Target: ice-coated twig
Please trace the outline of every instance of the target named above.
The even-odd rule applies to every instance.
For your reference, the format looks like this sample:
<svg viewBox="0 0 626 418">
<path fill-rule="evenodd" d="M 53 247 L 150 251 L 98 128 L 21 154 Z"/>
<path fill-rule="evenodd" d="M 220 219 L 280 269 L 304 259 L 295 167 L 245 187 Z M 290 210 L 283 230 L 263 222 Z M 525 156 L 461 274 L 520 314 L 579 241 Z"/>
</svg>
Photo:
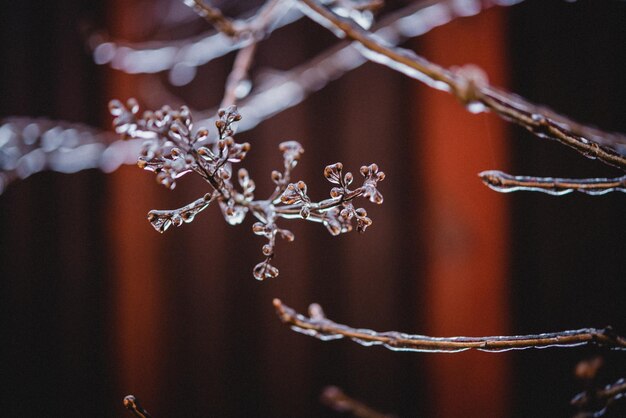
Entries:
<svg viewBox="0 0 626 418">
<path fill-rule="evenodd" d="M 517 176 L 510 175 L 500 171 L 491 170 L 481 172 L 479 175 L 485 185 L 496 191 L 505 193 L 517 191 L 527 191 L 540 192 L 555 195 L 564 195 L 575 191 L 591 195 L 602 195 L 611 192 L 626 192 L 626 176 L 615 178 L 598 178 L 574 179 L 543 177 Z"/>
<path fill-rule="evenodd" d="M 135 417 L 140 418 L 153 418 L 144 408 L 143 409 L 134 395 L 128 395 L 124 398 L 123 403 L 124 407 L 132 413 Z"/>
<path fill-rule="evenodd" d="M 571 405 L 577 408 L 581 411 L 574 417 L 579 418 L 597 418 L 605 415 L 611 405 L 615 402 L 621 399 L 626 399 L 626 379 L 622 378 L 613 383 L 599 389 L 585 391 L 578 394 L 571 400 Z"/>
<path fill-rule="evenodd" d="M 444 68 L 429 61 L 410 50 L 393 46 L 385 42 L 352 21 L 337 14 L 317 0 L 298 0 L 303 12 L 317 22 L 325 26 L 339 37 L 344 37 L 355 41 L 363 55 L 370 60 L 387 66 L 434 88 L 451 93 L 467 106 L 470 111 L 477 112 L 491 110 L 505 120 L 513 122 L 523 127 L 539 137 L 552 139 L 570 147 L 587 157 L 598 159 L 606 164 L 626 170 L 626 135 L 608 133 L 574 122 L 567 118 L 538 105 L 533 104 L 518 96 L 490 86 L 484 78 L 476 76 L 476 72 L 460 72 Z"/>
<path fill-rule="evenodd" d="M 276 187 L 268 199 L 256 200 L 254 194 L 256 186 L 245 168 L 240 168 L 236 175 L 238 187 L 234 185 L 232 164 L 239 163 L 244 159 L 250 148 L 249 143 L 236 143 L 234 137 L 237 122 L 242 118 L 234 105 L 220 111 L 216 122 L 217 142 L 210 142 L 208 129 L 194 129 L 190 110 L 185 107 L 175 111 L 167 106 L 154 112 L 147 111 L 140 115 L 138 103 L 133 98 L 125 104 L 115 100 L 110 103 L 110 110 L 114 118 L 113 124 L 115 131 L 124 138 L 141 138 L 145 140 L 138 161 L 139 167 L 156 173 L 157 182 L 170 189 L 174 188 L 178 179 L 191 172 L 198 174 L 210 185 L 212 191 L 189 205 L 173 210 L 154 210 L 149 212 L 148 219 L 156 230 L 162 233 L 172 225 L 178 226 L 192 221 L 194 217 L 211 203 L 217 201 L 227 222 L 233 226 L 242 223 L 248 212 L 259 220 L 252 227 L 254 233 L 266 238 L 268 242 L 261 248 L 265 259 L 254 267 L 253 276 L 259 280 L 276 277 L 279 270 L 271 264 L 277 236 L 292 242 L 295 236 L 275 223 L 280 219 L 303 219 L 323 224 L 333 236 L 351 231 L 355 222 L 358 232 L 364 232 L 372 223 L 365 209 L 354 207 L 353 200 L 359 197 L 367 198 L 371 203 L 382 204 L 383 197 L 376 187 L 386 177 L 376 164 L 361 167 L 360 172 L 363 178 L 361 186 L 351 188 L 354 180 L 352 173 L 343 171 L 342 163 L 331 164 L 324 169 L 324 175 L 329 182 L 335 185 L 330 192 L 330 198 L 319 201 L 312 200 L 308 194 L 307 186 L 303 181 L 291 182 L 291 174 L 304 151 L 301 145 L 295 141 L 287 141 L 280 144 L 279 149 L 283 155 L 283 171 L 272 171 L 271 177 Z"/>
<path fill-rule="evenodd" d="M 413 335 L 394 331 L 386 332 L 379 332 L 367 329 L 360 329 L 336 323 L 326 317 L 321 307 L 317 304 L 310 304 L 309 309 L 309 317 L 299 314 L 293 309 L 285 305 L 278 299 L 274 299 L 273 303 L 277 313 L 282 322 L 289 325 L 295 331 L 325 341 L 344 338 L 348 338 L 364 346 L 380 345 L 394 351 L 432 352 L 453 353 L 473 349 L 481 351 L 494 352 L 535 348 L 562 347 L 573 347 L 591 344 L 618 350 L 626 350 L 626 338 L 615 335 L 610 327 L 599 329 L 590 328 L 532 335 L 472 337 L 435 337 L 420 335 Z"/>
<path fill-rule="evenodd" d="M 347 395 L 339 388 L 335 386 L 328 386 L 324 388 L 320 398 L 321 402 L 330 408 L 338 412 L 348 413 L 358 418 L 393 418 L 396 416 L 380 413 L 362 402 L 355 399 Z"/>
</svg>

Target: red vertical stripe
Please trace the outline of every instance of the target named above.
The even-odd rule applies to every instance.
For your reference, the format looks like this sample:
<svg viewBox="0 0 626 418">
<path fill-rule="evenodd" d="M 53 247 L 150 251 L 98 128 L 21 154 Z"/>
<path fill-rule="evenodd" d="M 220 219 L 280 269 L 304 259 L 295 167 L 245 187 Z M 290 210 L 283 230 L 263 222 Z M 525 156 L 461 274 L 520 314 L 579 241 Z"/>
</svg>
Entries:
<svg viewBox="0 0 626 418">
<path fill-rule="evenodd" d="M 508 329 L 506 294 L 507 259 L 508 255 L 507 210 L 504 197 L 483 186 L 475 174 L 488 168 L 504 168 L 506 163 L 506 139 L 505 124 L 492 114 L 475 115 L 468 112 L 450 95 L 420 85 L 416 90 L 415 116 L 419 120 L 415 138 L 426 207 L 425 228 L 421 231 L 427 247 L 426 284 L 425 291 L 427 331 L 435 335 L 496 335 L 506 333 Z M 506 415 L 508 390 L 507 383 L 508 367 L 506 354 L 471 353 L 427 357 L 433 407 L 437 417 L 497 417 Z M 476 64 L 485 70 L 492 84 L 503 86 L 506 64 L 503 41 L 504 17 L 502 10 L 493 9 L 476 16 L 457 20 L 425 36 L 420 43 L 421 51 L 428 59 L 446 66 Z"/>
</svg>

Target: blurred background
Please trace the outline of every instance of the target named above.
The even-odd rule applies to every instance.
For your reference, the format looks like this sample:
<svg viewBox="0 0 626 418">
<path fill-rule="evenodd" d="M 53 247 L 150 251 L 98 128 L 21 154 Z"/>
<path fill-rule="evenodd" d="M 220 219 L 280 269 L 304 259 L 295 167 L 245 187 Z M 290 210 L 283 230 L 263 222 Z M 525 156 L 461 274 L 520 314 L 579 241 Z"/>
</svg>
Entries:
<svg viewBox="0 0 626 418">
<path fill-rule="evenodd" d="M 347 341 L 323 342 L 292 332 L 276 318 L 271 302 L 275 296 L 303 313 L 311 302 L 321 303 L 330 319 L 360 327 L 443 336 L 521 334 L 611 325 L 623 335 L 626 331 L 626 201 L 623 194 L 553 196 L 529 193 L 499 194 L 483 186 L 476 174 L 485 169 L 501 169 L 516 174 L 568 177 L 619 176 L 619 171 L 585 158 L 556 143 L 540 139 L 489 114 L 470 115 L 452 96 L 430 89 L 387 68 L 368 62 L 237 138 L 253 145 L 244 165 L 256 182 L 259 198 L 271 192 L 270 171 L 282 165 L 278 143 L 293 138 L 307 149 L 293 176 L 307 182 L 311 197 L 324 199 L 330 189 L 321 172 L 326 165 L 338 161 L 355 173 L 361 165 L 376 162 L 388 176 L 380 186 L 386 203 L 366 209 L 375 223 L 364 233 L 333 237 L 320 225 L 295 220 L 282 223 L 296 234 L 295 243 L 279 243 L 275 263 L 281 273 L 276 280 L 257 282 L 250 271 L 262 258 L 263 240 L 252 234 L 250 218 L 236 228 L 226 224 L 218 208 L 210 207 L 191 223 L 159 236 L 145 219 L 148 210 L 179 207 L 207 193 L 207 185 L 190 175 L 181 179 L 173 193 L 156 184 L 153 175 L 128 165 L 109 175 L 93 169 L 73 174 L 44 172 L 10 185 L 0 197 L 0 367 L 2 416 L 128 416 L 121 403 L 123 396 L 134 393 L 155 417 L 341 417 L 318 402 L 322 389 L 331 383 L 378 409 L 402 417 L 540 417 L 573 415 L 569 400 L 584 387 L 573 375 L 577 362 L 599 354 L 606 360 L 598 380 L 603 385 L 626 375 L 626 356 L 592 347 L 495 353 L 468 352 L 457 354 L 396 353 L 378 347 L 366 348 Z M 232 53 L 200 67 L 187 85 L 171 86 L 167 72 L 134 76 L 94 63 L 89 44 L 106 37 L 134 42 L 186 39 L 211 29 L 178 1 L 66 0 L 53 2 L 22 1 L 4 8 L 0 30 L 0 116 L 30 116 L 81 122 L 107 131 L 112 123 L 105 106 L 111 98 L 137 97 L 148 109 L 181 100 L 196 109 L 211 109 L 218 105 L 234 58 Z M 476 63 L 486 71 L 492 83 L 604 129 L 626 132 L 626 3 L 618 1 L 528 1 L 506 8 L 494 7 L 476 16 L 462 17 L 403 44 L 442 66 Z M 259 79 L 288 70 L 338 43 L 331 33 L 307 19 L 299 19 L 260 44 L 251 74 Z M 245 15 L 259 6 L 259 1 L 215 2 L 229 16 Z M 382 14 L 407 6 L 408 1 L 390 1 Z M 610 410 L 607 416 L 626 416 L 623 402 Z"/>
</svg>

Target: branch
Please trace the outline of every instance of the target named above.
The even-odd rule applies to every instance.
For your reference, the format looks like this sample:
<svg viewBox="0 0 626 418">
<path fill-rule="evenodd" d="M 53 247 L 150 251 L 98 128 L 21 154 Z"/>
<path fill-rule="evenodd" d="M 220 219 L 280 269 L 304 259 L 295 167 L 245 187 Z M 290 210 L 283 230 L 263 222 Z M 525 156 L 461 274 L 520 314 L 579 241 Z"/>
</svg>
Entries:
<svg viewBox="0 0 626 418">
<path fill-rule="evenodd" d="M 357 329 L 349 326 L 336 323 L 326 318 L 321 307 L 317 304 L 309 305 L 309 317 L 300 314 L 291 308 L 285 305 L 278 299 L 274 299 L 273 303 L 277 313 L 283 323 L 289 324 L 294 331 L 317 338 L 324 341 L 344 338 L 348 338 L 364 346 L 381 345 L 393 351 L 434 352 L 454 353 L 473 349 L 489 352 L 496 352 L 534 348 L 563 347 L 573 347 L 592 344 L 618 350 L 626 350 L 626 339 L 614 334 L 611 328 L 599 329 L 590 328 L 532 335 L 512 336 L 464 337 L 434 337 L 419 335 L 413 335 L 394 331 L 386 332 L 379 332 L 367 329 Z"/>
<path fill-rule="evenodd" d="M 616 149 L 626 147 L 626 136 L 619 134 L 610 134 L 579 124 L 549 110 L 531 103 L 520 97 L 492 87 L 484 80 L 441 67 L 429 61 L 410 50 L 392 46 L 347 19 L 340 17 L 316 0 L 299 0 L 305 14 L 328 28 L 340 37 L 346 37 L 356 42 L 362 54 L 372 61 L 389 67 L 434 88 L 451 93 L 473 112 L 480 112 L 489 109 L 504 119 L 520 125 L 538 137 L 552 139 L 570 147 L 589 158 L 595 158 L 609 165 L 626 170 L 626 156 L 620 154 Z"/>
<path fill-rule="evenodd" d="M 349 413 L 358 418 L 394 418 L 394 416 L 381 413 L 375 410 L 363 403 L 345 394 L 340 388 L 333 386 L 327 386 L 323 391 L 320 397 L 321 401 L 327 406 L 332 409 L 339 412 Z"/>
<path fill-rule="evenodd" d="M 191 76 L 182 78 L 174 84 L 179 85 L 186 84 L 195 78 L 195 69 L 215 59 L 242 48 L 269 35 L 272 31 L 295 22 L 302 17 L 302 13 L 294 7 L 273 7 L 270 15 L 257 12 L 251 18 L 235 20 L 233 24 L 237 30 L 252 32 L 255 36 L 240 36 L 235 39 L 221 32 L 212 31 L 188 38 L 174 41 L 154 41 L 139 43 L 131 43 L 103 38 L 102 35 L 93 36 L 91 41 L 93 45 L 93 59 L 98 64 L 109 64 L 112 68 L 133 74 L 144 73 L 157 73 L 162 71 L 173 70 L 170 74 L 170 80 L 176 80 L 174 73 L 179 69 L 190 72 Z"/>
<path fill-rule="evenodd" d="M 143 409 L 140 405 L 137 399 L 132 395 L 127 395 L 123 401 L 124 407 L 130 411 L 138 418 L 153 418 L 145 409 Z"/>
<path fill-rule="evenodd" d="M 626 380 L 622 378 L 612 384 L 607 385 L 603 388 L 595 390 L 589 390 L 579 393 L 571 400 L 571 404 L 584 412 L 579 413 L 576 417 L 581 418 L 585 417 L 594 418 L 603 416 L 607 411 L 610 405 L 617 401 L 626 397 Z"/>
<path fill-rule="evenodd" d="M 552 178 L 521 176 L 514 176 L 498 171 L 484 171 L 479 174 L 484 184 L 496 191 L 505 193 L 517 191 L 526 191 L 541 192 L 553 195 L 564 195 L 575 191 L 591 195 L 602 195 L 611 192 L 622 192 L 626 193 L 626 176 L 615 178 L 600 178 L 578 179 Z"/>
<path fill-rule="evenodd" d="M 257 44 L 256 42 L 253 42 L 238 51 L 233 67 L 226 81 L 225 93 L 219 108 L 223 109 L 236 104 L 237 100 L 246 96 L 249 91 L 243 84 L 247 79 L 249 70 L 253 60 Z M 241 92 L 242 86 L 245 91 Z"/>
</svg>

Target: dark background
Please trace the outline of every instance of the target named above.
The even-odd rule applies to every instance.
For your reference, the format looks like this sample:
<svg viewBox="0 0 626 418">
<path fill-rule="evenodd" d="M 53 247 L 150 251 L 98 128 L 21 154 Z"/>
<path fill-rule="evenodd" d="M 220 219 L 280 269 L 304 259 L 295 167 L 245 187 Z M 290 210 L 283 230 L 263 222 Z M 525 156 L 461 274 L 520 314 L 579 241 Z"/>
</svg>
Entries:
<svg viewBox="0 0 626 418">
<path fill-rule="evenodd" d="M 282 273 L 277 280 L 259 284 L 251 278 L 251 267 L 259 261 L 261 241 L 250 233 L 250 220 L 238 227 L 226 226 L 216 208 L 210 208 L 191 224 L 158 236 L 142 218 L 149 209 L 177 207 L 203 194 L 206 190 L 199 180 L 183 178 L 175 192 L 161 190 L 150 175 L 128 167 L 110 177 L 94 170 L 71 175 L 43 173 L 11 186 L 0 198 L 0 367 L 2 416 L 123 416 L 122 396 L 135 393 L 156 417 L 209 416 L 335 416 L 317 401 L 322 387 L 332 383 L 376 407 L 403 417 L 442 416 L 430 394 L 429 363 L 433 355 L 391 352 L 380 348 L 364 348 L 345 341 L 324 343 L 289 332 L 274 316 L 270 299 L 279 297 L 302 312 L 310 302 L 321 302 L 330 318 L 357 326 L 422 333 L 428 301 L 420 296 L 428 278 L 421 267 L 428 263 L 428 245 L 418 233 L 426 227 L 421 189 L 425 175 L 418 170 L 420 152 L 414 152 L 420 129 L 414 118 L 422 104 L 411 80 L 369 63 L 309 97 L 304 103 L 239 136 L 254 145 L 246 164 L 257 183 L 260 197 L 269 191 L 269 172 L 280 164 L 277 142 L 297 138 L 307 150 L 296 172 L 318 198 L 328 192 L 321 175 L 323 165 L 339 160 L 355 172 L 362 163 L 376 161 L 389 176 L 380 186 L 386 199 L 382 207 L 367 208 L 375 224 L 365 235 L 350 234 L 332 239 L 320 225 L 290 222 L 296 242 L 278 246 L 276 262 Z M 508 324 L 514 334 L 610 325 L 626 333 L 626 215 L 626 200 L 620 192 L 598 197 L 573 194 L 559 197 L 521 192 L 503 197 L 508 203 Z M 616 1 L 529 1 L 506 9 L 504 38 L 510 90 L 578 119 L 611 130 L 626 132 L 625 30 L 626 4 Z M 111 71 L 94 65 L 82 39 L 84 27 L 105 27 L 120 16 L 120 3 L 68 1 L 22 2 L 3 9 L 0 28 L 0 116 L 29 115 L 84 122 L 105 128 L 110 124 L 105 108 L 116 76 Z M 509 416 L 571 416 L 568 400 L 582 388 L 572 374 L 577 361 L 598 353 L 605 355 L 602 384 L 626 375 L 626 358 L 622 353 L 583 348 L 568 350 L 532 350 L 505 354 L 510 376 L 497 396 L 507 397 Z M 511 173 L 565 177 L 618 176 L 620 172 L 510 126 L 509 154 Z M 312 22 L 303 21 L 275 33 L 260 49 L 255 66 L 289 68 L 335 41 Z M 232 56 L 205 67 L 194 84 L 174 91 L 196 108 L 212 107 L 219 101 Z M 138 18 L 134 31 L 149 39 L 154 33 L 150 13 L 139 13 L 148 3 L 127 6 Z M 128 274 L 147 286 L 120 298 Z M 130 241 L 143 247 L 130 265 L 122 255 Z M 470 403 L 460 416 L 490 416 L 489 411 Z M 500 354 L 479 353 L 466 358 L 479 362 Z M 140 214 L 119 218 L 127 204 Z M 625 416 L 624 405 L 616 407 L 609 416 Z M 407 45 L 420 51 L 422 39 Z M 128 364 L 129 358 L 143 358 L 141 364 Z M 468 388 L 478 384 L 467 374 Z M 137 317 L 123 317 L 136 308 Z"/>
</svg>

